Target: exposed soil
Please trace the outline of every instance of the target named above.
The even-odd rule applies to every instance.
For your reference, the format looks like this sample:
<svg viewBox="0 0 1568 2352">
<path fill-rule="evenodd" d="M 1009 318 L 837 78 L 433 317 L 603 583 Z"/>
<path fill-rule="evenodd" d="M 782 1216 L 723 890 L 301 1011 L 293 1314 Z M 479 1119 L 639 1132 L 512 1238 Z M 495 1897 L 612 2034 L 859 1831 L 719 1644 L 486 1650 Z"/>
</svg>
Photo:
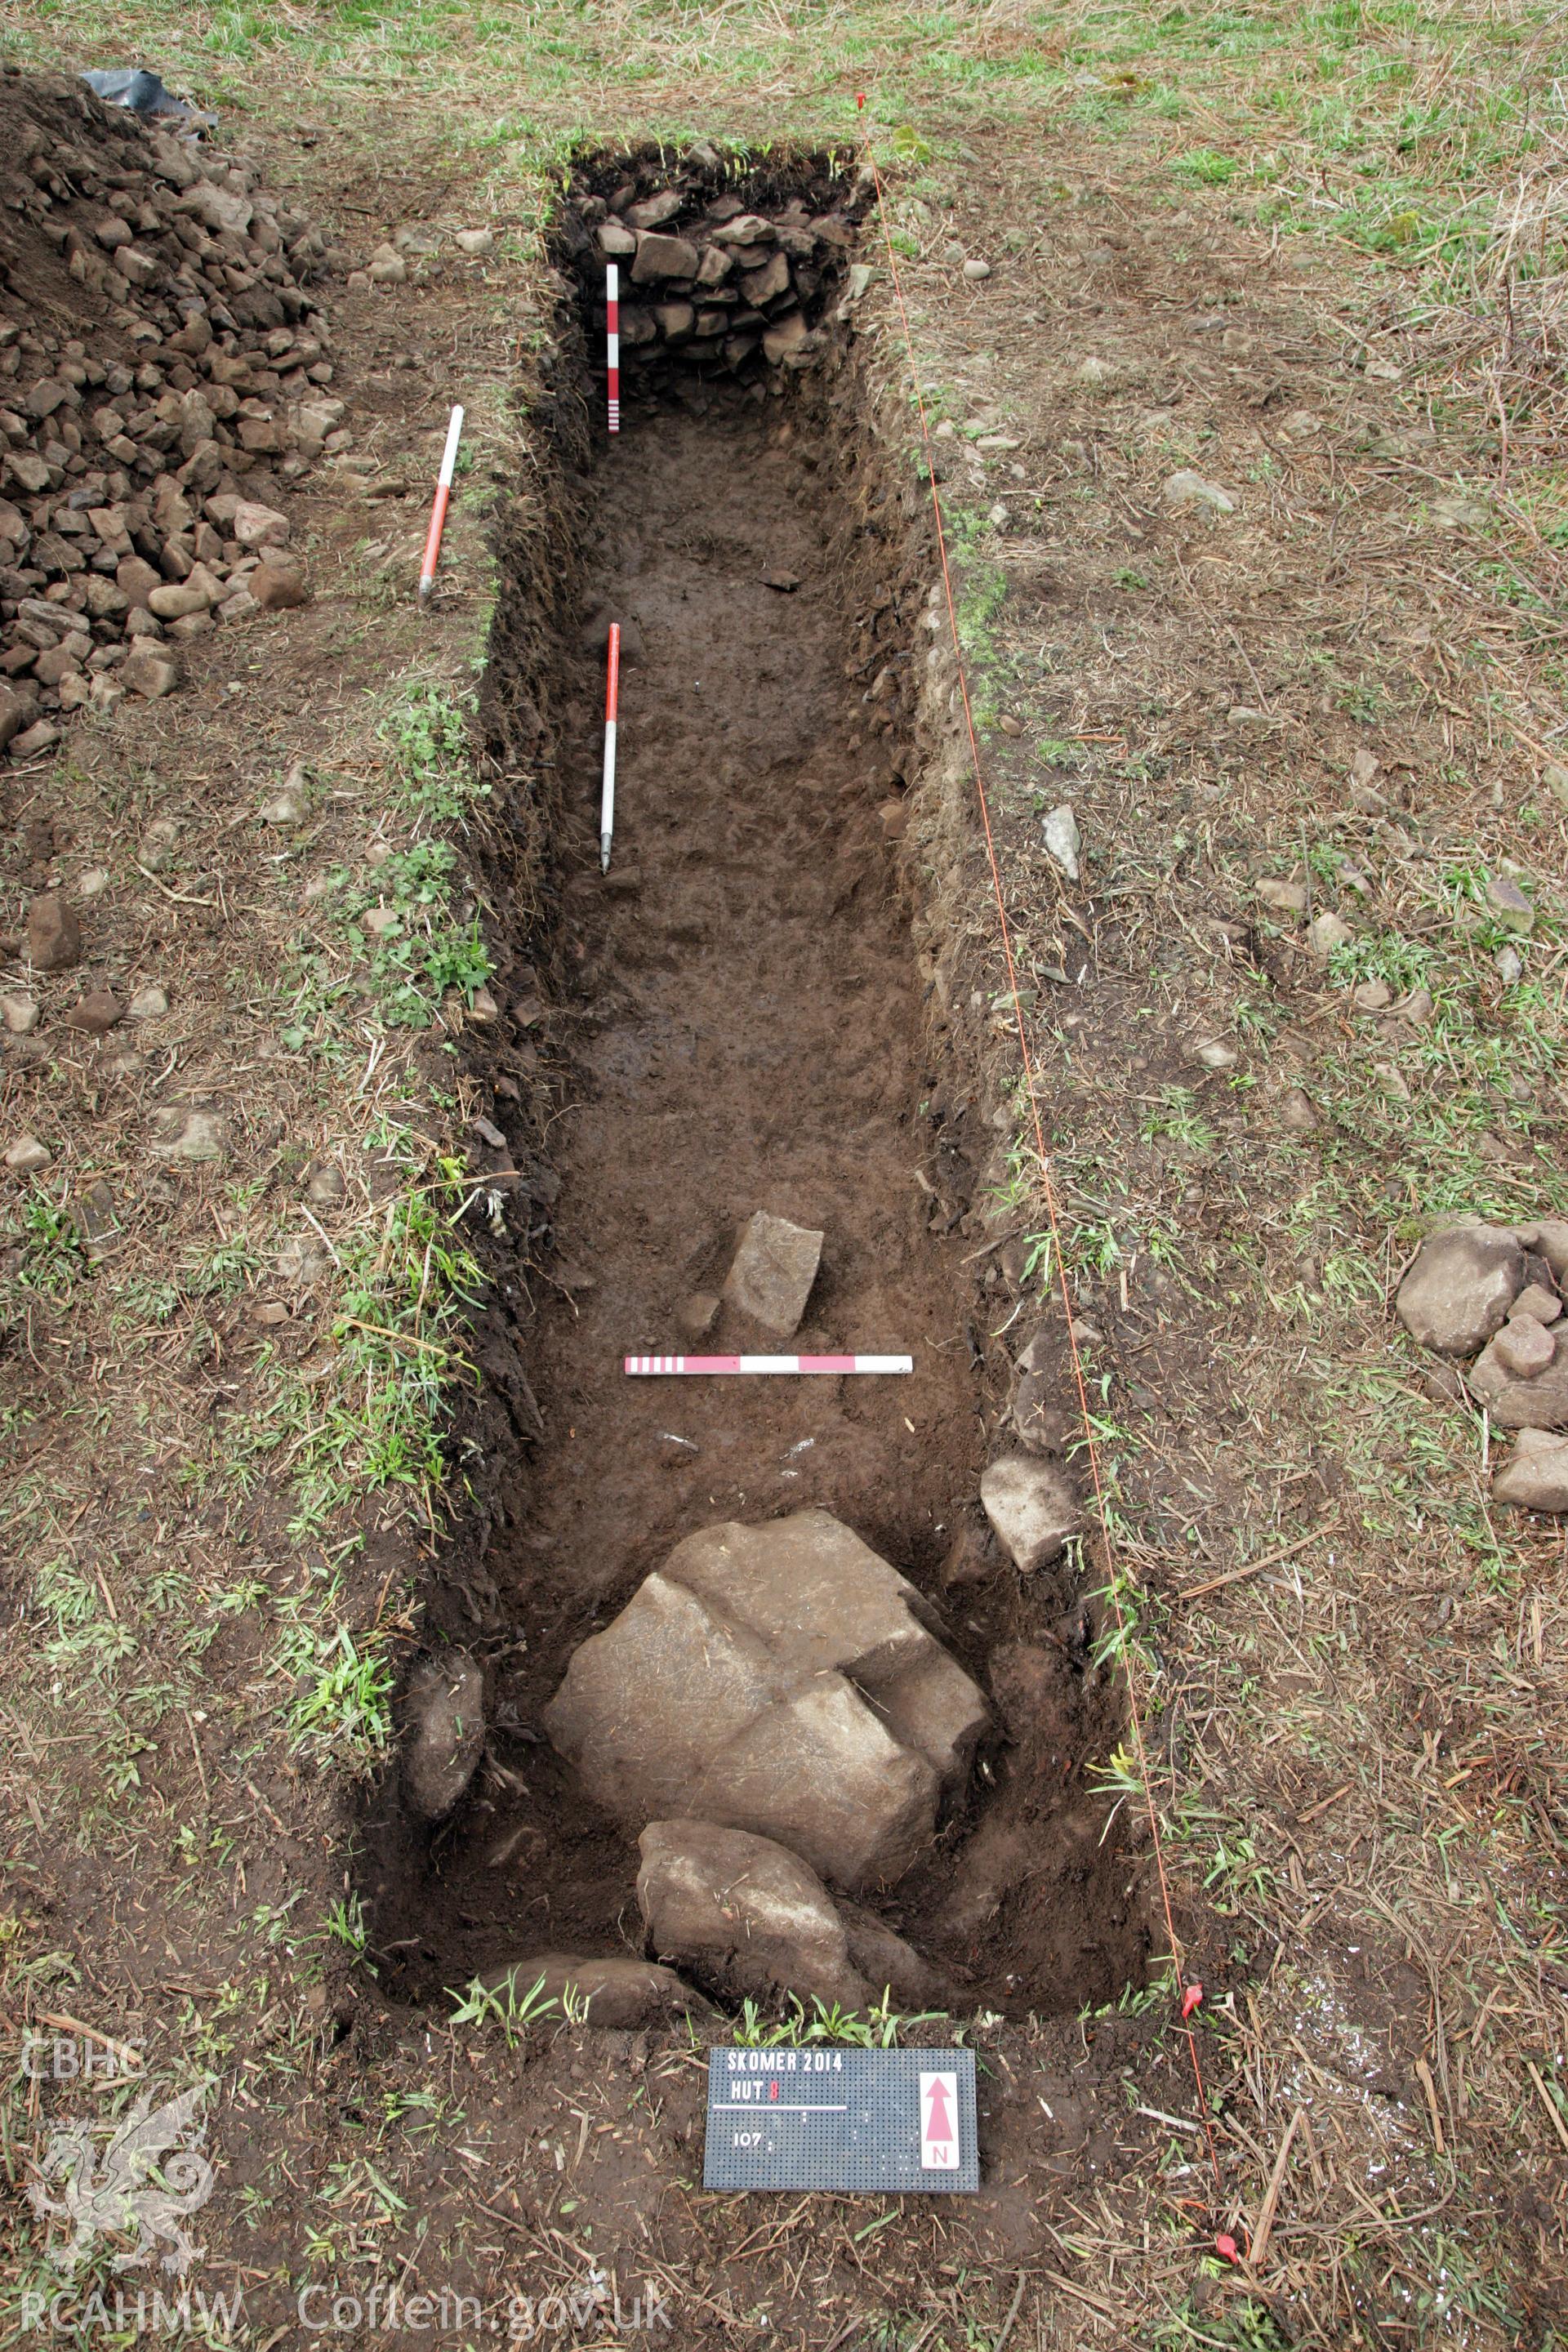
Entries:
<svg viewBox="0 0 1568 2352">
<path fill-rule="evenodd" d="M 581 518 L 626 525 L 629 434 L 610 476 L 578 457 L 585 407 L 553 288 L 445 248 L 383 290 L 332 287 L 335 387 L 374 464 L 325 468 L 285 496 L 316 599 L 192 646 L 184 688 L 71 724 L 66 758 L 5 772 L 8 923 L 42 890 L 109 868 L 83 910 L 89 965 L 109 982 L 158 981 L 165 1024 L 100 1050 L 65 1025 L 77 976 L 45 976 L 34 1061 L 5 1041 L 9 1132 L 26 1127 L 58 1154 L 44 1206 L 70 1213 L 108 1183 L 120 1231 L 102 1259 L 50 1251 L 47 1226 L 6 1233 L 10 1517 L 3 1923 L 12 2033 L 55 2011 L 143 2051 L 158 2095 L 217 2077 L 208 2143 L 218 2182 L 200 2220 L 209 2287 L 244 2286 L 254 2340 L 300 2335 L 299 2287 L 453 2286 L 485 2296 L 504 2341 L 514 2292 L 609 2278 L 626 2306 L 650 2278 L 674 2299 L 674 2342 L 885 2345 L 1459 2340 L 1543 2344 L 1561 2325 L 1564 1577 L 1557 1528 L 1487 1522 L 1467 1468 L 1477 1434 L 1390 1332 L 1383 1286 L 1433 1204 L 1520 1216 L 1563 1212 L 1560 1065 L 1529 1059 L 1530 1031 L 1437 881 L 1506 851 L 1542 877 L 1548 971 L 1561 940 L 1561 819 L 1499 721 L 1476 611 L 1513 662 L 1522 722 L 1555 748 L 1560 715 L 1522 609 L 1474 602 L 1491 540 L 1424 520 L 1427 494 L 1490 484 L 1507 513 L 1493 423 L 1452 395 L 1429 316 L 1236 219 L 1232 191 L 1150 202 L 1098 129 L 970 125 L 976 157 L 899 225 L 921 249 L 905 275 L 931 377 L 972 431 L 935 446 L 950 520 L 1008 509 L 973 575 L 1006 588 L 988 650 L 971 665 L 1004 726 L 982 739 L 1097 1410 L 1121 1432 L 1107 1440 L 1152 1665 L 1154 1763 L 1222 2176 L 1201 2155 L 1185 2041 L 1159 1993 L 1073 2016 L 991 1991 L 1028 1948 L 1045 2005 L 1084 1760 L 1114 1751 L 1113 1668 L 1085 1706 L 1065 1591 L 1022 1592 L 987 1560 L 946 1621 L 1008 1737 L 989 1808 L 933 1867 L 952 1878 L 1005 1844 L 1035 1874 L 974 1937 L 983 2181 L 973 2200 L 710 2199 L 699 2176 L 703 2057 L 684 2034 L 616 2034 L 552 2022 L 516 2048 L 435 1998 L 473 1959 L 534 1937 L 522 1898 L 627 1849 L 573 1844 L 547 1751 L 520 1736 L 595 1602 L 522 1534 L 568 1518 L 570 1369 L 613 1284 L 662 1312 L 687 1281 L 686 1259 L 645 1252 L 667 1289 L 600 1255 L 593 1126 L 652 980 L 641 959 L 665 871 L 633 837 L 665 780 L 637 773 L 661 646 L 626 677 L 622 859 L 644 876 L 641 898 L 604 899 L 592 877 L 601 667 L 572 648 L 584 581 L 620 576 Z M 984 1360 L 955 1375 L 969 1478 L 1029 1321 L 1016 1227 L 991 1207 L 1002 1138 L 986 1125 L 1016 1074 L 968 779 L 943 772 L 940 690 L 868 745 L 847 747 L 862 928 L 872 903 L 910 1099 L 890 1129 L 935 1189 L 923 1235 L 917 1201 L 896 1266 L 915 1303 L 973 1333 Z M 508 1204 L 498 1288 L 477 1331 L 467 1517 L 414 1604 L 407 1527 L 384 1487 L 335 1520 L 328 1545 L 285 1532 L 296 1504 L 283 1448 L 255 1486 L 224 1476 L 268 1363 L 316 1369 L 338 1346 L 339 1294 L 277 1270 L 317 1164 L 345 1180 L 310 1215 L 344 1253 L 384 1217 L 384 1121 L 459 1155 Z M 367 996 L 321 1015 L 300 1050 L 297 944 L 360 976 L 327 899 L 330 873 L 364 870 L 387 820 L 389 767 L 374 730 L 403 672 L 470 685 L 478 612 L 489 600 L 477 492 L 493 468 L 506 493 L 503 586 L 486 685 L 491 738 L 505 745 L 500 1011 L 425 1108 L 408 1034 L 386 1030 Z M 547 1840 L 525 1883 L 473 1866 L 485 1829 L 520 1825 L 491 1765 L 468 1814 L 426 1853 L 383 1798 L 379 1981 L 346 1948 L 353 1877 L 368 1885 L 348 1767 L 300 1748 L 281 1633 L 342 1568 L 333 1617 L 364 1652 L 447 1632 L 482 1651 L 500 1705 L 493 1762 L 519 1771 Z M 818 514 L 847 662 L 885 591 L 925 677 L 901 360 L 868 336 L 796 429 L 818 433 Z M 397 171 L 383 174 L 333 141 L 269 131 L 265 167 L 359 254 L 411 223 L 447 234 L 480 215 L 446 149 L 400 127 Z M 1368 945 L 1431 944 L 1442 1054 L 1362 1010 L 1254 887 L 1301 873 Z M 53 2133 L 132 2088 L 16 2074 L 5 2282 L 57 2283 L 47 2231 L 24 2201 Z M 470 403 L 479 477 L 460 485 L 432 609 L 416 614 L 413 584 L 448 400 Z M 680 1472 L 649 1474 L 614 1559 L 578 1548 L 613 1608 L 679 1494 Z M 227 1156 L 172 1172 L 148 1116 L 169 1101 L 222 1110 Z M 1071 798 L 1088 849 L 1081 891 L 1065 893 L 1039 845 L 1046 806 Z M 701 513 L 741 467 L 755 420 L 710 415 Z M 1237 495 L 1214 526 L 1166 509 L 1174 466 L 1197 465 Z M 287 845 L 251 818 L 297 757 L 319 783 Z M 1278 2189 L 1268 2263 L 1219 2274 L 1215 2233 L 1250 2236 Z M 868 727 L 876 667 L 828 681 L 821 709 Z M 515 360 L 536 329 L 545 391 L 529 384 L 526 460 L 513 434 Z M 870 827 L 901 761 L 911 815 L 890 851 Z M 899 1891 L 913 1939 L 954 1966 L 917 1881 Z M 139 870 L 142 827 L 177 825 L 172 862 Z M 668 1426 L 696 1437 L 695 1391 L 666 1390 Z M 1361 749 L 1387 816 L 1354 802 Z M 1372 880 L 1331 890 L 1330 848 Z M 961 278 L 958 252 L 989 253 L 989 281 Z M 1235 1069 L 1210 1069 L 1201 1045 L 1224 1035 Z"/>
<path fill-rule="evenodd" d="M 998 1643 L 1044 1643 L 1005 1661 L 1018 1747 L 985 1759 L 976 1792 L 1003 1792 L 978 1836 L 973 1805 L 945 1825 L 933 1863 L 892 1894 L 888 1916 L 975 1994 L 1046 2010 L 1113 1993 L 1142 1972 L 1148 1938 L 1120 1855 L 1095 1847 L 1104 1816 L 1062 1817 L 1082 1738 L 1084 1653 L 1068 1576 L 1018 1580 L 993 1548 L 980 1577 L 944 1595 L 942 1566 L 965 1541 L 986 1444 L 969 1166 L 964 1164 L 956 1206 L 923 1171 L 961 1071 L 928 1035 L 897 852 L 909 812 L 899 797 L 916 764 L 898 730 L 873 733 L 865 663 L 845 658 L 867 583 L 847 568 L 832 402 L 752 403 L 733 394 L 637 416 L 594 472 L 584 607 L 590 616 L 566 658 L 558 864 L 569 993 L 567 1086 L 544 1144 L 559 1187 L 543 1266 L 514 1255 L 496 1273 L 535 1302 L 526 1362 L 543 1425 L 523 1458 L 486 1460 L 500 1516 L 482 1563 L 499 1611 L 490 1702 L 513 1739 L 455 1822 L 384 1885 L 374 1942 L 405 1959 L 410 1986 L 430 1993 L 524 1949 L 640 1947 L 635 1835 L 592 1806 L 534 1726 L 574 1651 L 693 1528 L 820 1506 L 839 1516 L 928 1595 L 935 1628 L 985 1687 Z M 681 1301 L 721 1284 L 741 1223 L 759 1207 L 826 1233 L 821 1274 L 793 1342 L 727 1316 L 709 1346 L 912 1353 L 912 1378 L 627 1380 L 623 1354 L 679 1349 Z M 605 632 L 611 615 L 628 631 L 614 868 L 601 878 L 597 826 Z"/>
</svg>

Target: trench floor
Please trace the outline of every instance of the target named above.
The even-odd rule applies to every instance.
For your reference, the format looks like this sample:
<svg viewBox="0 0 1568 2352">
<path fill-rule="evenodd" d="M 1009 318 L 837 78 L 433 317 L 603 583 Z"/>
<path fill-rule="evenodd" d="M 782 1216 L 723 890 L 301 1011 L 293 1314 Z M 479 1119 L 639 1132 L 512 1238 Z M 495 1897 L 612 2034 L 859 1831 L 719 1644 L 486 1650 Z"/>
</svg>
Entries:
<svg viewBox="0 0 1568 2352">
<path fill-rule="evenodd" d="M 518 1637 L 495 1674 L 500 1724 L 517 1734 L 515 1786 L 489 1781 L 440 1839 L 420 1904 L 413 1972 L 440 1982 L 532 1949 L 615 1949 L 637 1939 L 635 1839 L 592 1807 L 534 1727 L 576 1644 L 610 1618 L 679 1539 L 706 1521 L 827 1507 L 937 1600 L 950 1645 L 984 1684 L 991 1647 L 1054 1596 L 1020 1596 L 1010 1572 L 956 1612 L 941 1608 L 937 1573 L 985 1459 L 968 1325 L 976 1302 L 968 1240 L 933 1235 L 918 1170 L 930 1138 L 921 1110 L 930 1091 L 917 961 L 875 810 L 890 762 L 866 730 L 865 681 L 845 676 L 854 613 L 826 551 L 835 477 L 773 412 L 734 419 L 664 415 L 633 423 L 602 464 L 595 588 L 643 644 L 622 675 L 616 835 L 609 887 L 597 874 L 603 654 L 584 654 L 563 757 L 569 792 L 562 884 L 580 961 L 574 1007 L 576 1087 L 551 1132 L 556 1249 L 545 1272 L 518 1266 L 541 1305 L 529 1368 L 546 1433 L 514 1473 L 527 1496 L 488 1564 Z M 821 1270 L 796 1340 L 783 1342 L 726 1313 L 710 1346 L 911 1352 L 912 1378 L 647 1381 L 622 1375 L 623 1354 L 682 1347 L 676 1310 L 692 1290 L 719 1288 L 741 1222 L 760 1207 L 826 1233 Z M 930 1883 L 886 1910 L 912 1935 L 918 1917 L 953 1962 L 973 1970 L 1003 1896 L 992 1887 L 943 1926 L 948 1855 L 935 1856 Z"/>
</svg>

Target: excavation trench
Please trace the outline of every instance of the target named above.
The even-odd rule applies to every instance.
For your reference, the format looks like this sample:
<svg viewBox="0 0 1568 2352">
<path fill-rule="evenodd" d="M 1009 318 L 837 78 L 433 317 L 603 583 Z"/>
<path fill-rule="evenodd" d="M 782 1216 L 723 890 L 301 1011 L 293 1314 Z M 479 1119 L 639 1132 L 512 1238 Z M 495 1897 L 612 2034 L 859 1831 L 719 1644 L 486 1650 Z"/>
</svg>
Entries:
<svg viewBox="0 0 1568 2352">
<path fill-rule="evenodd" d="M 590 263 L 552 358 L 555 579 L 518 557 L 499 609 L 487 705 L 509 778 L 500 806 L 544 830 L 511 866 L 511 957 L 497 987 L 507 1010 L 475 1060 L 508 1139 L 495 1184 L 507 1231 L 490 1252 L 497 1293 L 482 1350 L 489 1381 L 468 1440 L 475 1507 L 431 1591 L 429 1622 L 484 1660 L 489 1727 L 485 1759 L 459 1806 L 434 1832 L 407 1819 L 390 1779 L 367 1825 L 374 1943 L 384 1973 L 417 1999 L 531 1952 L 642 1953 L 637 1827 L 598 1809 L 541 1726 L 574 1653 L 696 1528 L 828 1510 L 919 1588 L 931 1626 L 989 1696 L 994 1727 L 923 1861 L 871 1901 L 965 2001 L 1045 2010 L 1112 1996 L 1145 1965 L 1145 1920 L 1080 1763 L 1111 1744 L 1116 1699 L 1088 1668 L 1085 1610 L 1066 1565 L 1025 1579 L 980 1541 L 974 1499 L 989 1447 L 975 1187 L 987 1148 L 983 1075 L 933 1024 L 936 1001 L 911 935 L 911 913 L 941 928 L 943 874 L 905 837 L 933 778 L 933 730 L 918 694 L 931 573 L 917 500 L 889 480 L 861 432 L 862 368 L 841 322 L 822 366 L 777 377 L 667 366 L 629 391 L 619 441 L 588 440 L 578 402 L 603 396 L 586 360 L 599 329 Z M 798 1335 L 780 1341 L 728 1309 L 708 1340 L 682 1332 L 684 1303 L 721 1288 L 742 1224 L 759 1209 L 826 1234 L 821 1265 Z M 624 1356 L 691 1347 L 910 1353 L 910 1378 L 631 1380 Z M 625 630 L 616 847 L 608 878 L 597 871 L 605 634 L 613 616 Z"/>
</svg>

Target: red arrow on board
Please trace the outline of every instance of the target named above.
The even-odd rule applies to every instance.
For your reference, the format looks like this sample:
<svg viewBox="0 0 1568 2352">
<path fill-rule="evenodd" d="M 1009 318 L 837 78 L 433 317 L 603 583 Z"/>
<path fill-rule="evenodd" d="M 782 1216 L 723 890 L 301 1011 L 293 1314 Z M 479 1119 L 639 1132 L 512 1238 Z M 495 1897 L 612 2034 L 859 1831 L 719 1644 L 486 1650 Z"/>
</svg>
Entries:
<svg viewBox="0 0 1568 2352">
<path fill-rule="evenodd" d="M 952 2128 L 947 2108 L 947 2096 L 944 2084 L 939 2077 L 932 2081 L 930 2093 L 930 2108 L 927 2128 L 927 2137 L 932 2140 L 946 2140 L 952 2137 Z"/>
</svg>

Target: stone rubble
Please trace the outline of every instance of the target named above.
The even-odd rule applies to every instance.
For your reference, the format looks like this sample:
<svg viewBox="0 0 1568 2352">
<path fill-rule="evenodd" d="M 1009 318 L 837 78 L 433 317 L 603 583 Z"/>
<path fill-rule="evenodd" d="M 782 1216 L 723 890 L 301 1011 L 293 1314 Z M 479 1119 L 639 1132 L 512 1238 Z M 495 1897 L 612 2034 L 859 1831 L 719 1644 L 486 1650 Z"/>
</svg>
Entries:
<svg viewBox="0 0 1568 2352">
<path fill-rule="evenodd" d="M 723 157 L 699 144 L 675 173 L 653 162 L 637 167 L 636 176 L 582 174 L 556 234 L 563 259 L 599 299 L 602 329 L 604 271 L 612 260 L 621 270 L 620 332 L 623 374 L 650 382 L 671 376 L 672 362 L 699 377 L 753 383 L 772 367 L 796 371 L 813 365 L 825 349 L 823 323 L 837 304 L 864 209 L 864 197 L 828 174 L 776 209 L 749 212 L 733 192 Z"/>
<path fill-rule="evenodd" d="M 125 692 L 153 699 L 179 688 L 179 646 L 248 613 L 300 601 L 301 567 L 284 556 L 290 526 L 273 502 L 278 484 L 346 445 L 342 404 L 331 398 L 330 333 L 311 286 L 327 255 L 326 240 L 237 163 L 105 105 L 66 77 L 0 73 L 0 123 L 7 155 L 0 173 L 0 253 L 13 278 L 48 289 L 42 302 L 0 297 L 0 749 L 29 758 L 58 740 L 58 717 L 86 707 L 109 711 Z"/>
<path fill-rule="evenodd" d="M 1400 1283 L 1394 1307 L 1400 1323 L 1417 1343 L 1446 1358 L 1468 1360 L 1463 1385 L 1498 1430 L 1520 1433 L 1513 1450 L 1494 1472 L 1493 1493 L 1500 1502 L 1538 1511 L 1568 1514 L 1568 1442 L 1554 1433 L 1568 1432 L 1568 1336 L 1558 1284 L 1568 1273 L 1568 1221 L 1548 1220 L 1514 1227 L 1489 1226 L 1475 1220 L 1435 1234 L 1424 1243 Z"/>
</svg>

